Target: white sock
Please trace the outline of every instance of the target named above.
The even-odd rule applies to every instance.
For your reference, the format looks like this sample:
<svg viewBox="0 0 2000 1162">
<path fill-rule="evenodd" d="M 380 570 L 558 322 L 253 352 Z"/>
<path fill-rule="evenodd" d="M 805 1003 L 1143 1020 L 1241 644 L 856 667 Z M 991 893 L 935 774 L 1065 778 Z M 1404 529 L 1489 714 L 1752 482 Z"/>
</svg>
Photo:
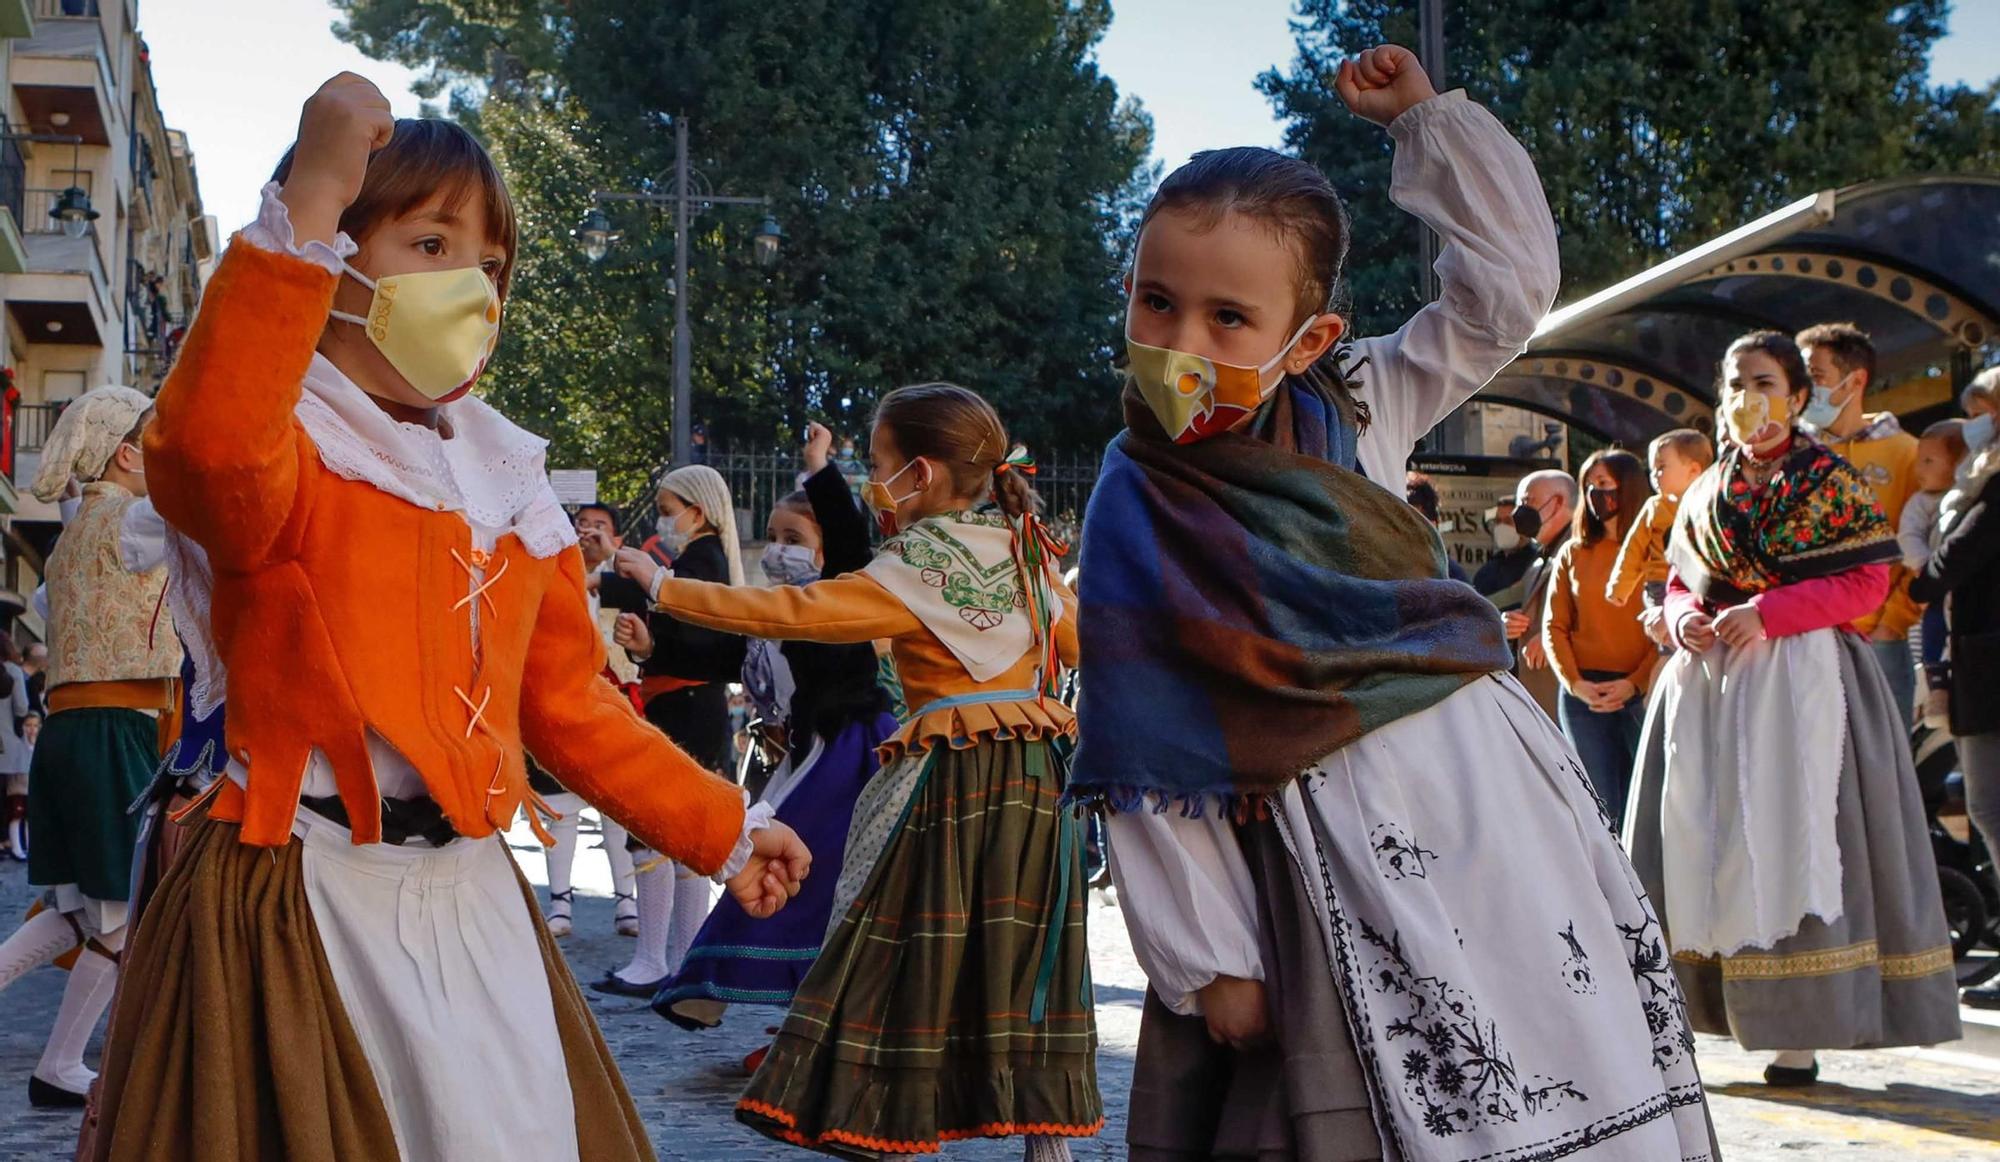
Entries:
<svg viewBox="0 0 2000 1162">
<path fill-rule="evenodd" d="M 634 894 L 634 856 L 627 848 L 628 833 L 625 828 L 600 813 L 603 841 L 611 871 L 614 892 L 629 897 Z"/>
<path fill-rule="evenodd" d="M 1776 1052 L 1773 1064 L 1781 1068 L 1809 1070 L 1816 1064 L 1816 1050 L 1785 1050 Z"/>
<path fill-rule="evenodd" d="M 676 864 L 674 868 L 676 876 L 669 938 L 665 959 L 672 971 L 678 971 L 713 905 L 713 882 Z"/>
<path fill-rule="evenodd" d="M 117 978 L 118 963 L 87 944 L 72 969 L 48 1041 L 34 1074 L 43 1081 L 75 1093 L 85 1093 L 97 1075 L 83 1064 L 83 1055 L 91 1036 L 112 1000 Z M 115 952 L 122 947 L 124 928 L 97 939 Z"/>
<path fill-rule="evenodd" d="M 674 899 L 674 865 L 651 852 L 644 851 L 632 853 L 641 862 L 658 860 L 657 865 L 636 875 L 636 889 L 639 912 L 639 933 L 633 960 L 616 974 L 628 983 L 644 983 L 658 980 L 668 974 L 666 951 L 670 936 L 670 922 Z"/>
<path fill-rule="evenodd" d="M 42 910 L 26 921 L 0 945 L 0 991 L 32 970 L 52 961 L 58 956 L 77 945 L 79 937 L 68 919 L 52 908 Z"/>
<path fill-rule="evenodd" d="M 562 818 L 547 825 L 555 843 L 545 848 L 549 894 L 553 897 L 563 895 L 571 890 L 573 865 L 578 843 L 579 820 L 574 812 L 564 811 Z"/>
<path fill-rule="evenodd" d="M 1027 1135 L 1024 1140 L 1024 1162 L 1071 1162 L 1071 1155 L 1067 1138 L 1050 1135 Z"/>
</svg>

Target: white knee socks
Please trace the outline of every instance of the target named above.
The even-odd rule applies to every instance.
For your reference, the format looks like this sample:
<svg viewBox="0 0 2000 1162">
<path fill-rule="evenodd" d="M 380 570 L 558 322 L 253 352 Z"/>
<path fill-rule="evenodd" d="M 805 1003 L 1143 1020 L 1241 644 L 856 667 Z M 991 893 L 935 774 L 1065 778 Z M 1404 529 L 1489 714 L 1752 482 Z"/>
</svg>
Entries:
<svg viewBox="0 0 2000 1162">
<path fill-rule="evenodd" d="M 634 894 L 634 862 L 632 853 L 627 849 L 627 830 L 600 812 L 603 841 L 610 866 L 614 892 L 629 897 Z"/>
<path fill-rule="evenodd" d="M 714 886 L 712 881 L 679 865 L 673 865 L 676 875 L 670 937 L 666 950 L 666 961 L 671 971 L 678 972 L 687 953 L 712 907 Z"/>
<path fill-rule="evenodd" d="M 639 911 L 639 934 L 633 960 L 616 974 L 626 982 L 636 984 L 656 981 L 668 975 L 667 948 L 670 937 L 670 923 L 675 893 L 674 877 L 675 865 L 651 852 L 637 852 L 633 855 L 641 862 L 655 862 L 655 867 L 636 873 L 636 888 Z"/>
<path fill-rule="evenodd" d="M 1024 1162 L 1072 1162 L 1067 1138 L 1048 1135 L 1027 1135 L 1024 1140 Z"/>
<path fill-rule="evenodd" d="M 550 797 L 550 805 L 563 816 L 547 825 L 555 843 L 545 848 L 549 891 L 552 896 L 559 896 L 571 891 L 573 864 L 578 844 L 579 810 L 583 801 L 571 795 Z M 565 799 L 576 799 L 574 804 L 558 802 Z"/>
<path fill-rule="evenodd" d="M 0 945 L 0 991 L 24 975 L 76 946 L 80 938 L 70 921 L 51 907 L 41 911 L 26 921 Z"/>
<path fill-rule="evenodd" d="M 97 950 L 99 944 L 116 954 L 123 947 L 125 928 L 98 937 L 94 945 L 86 945 L 71 971 L 48 1042 L 34 1073 L 40 1080 L 77 1094 L 86 1092 L 97 1074 L 83 1065 L 83 1055 L 92 1034 L 111 1001 L 117 979 L 117 961 Z"/>
</svg>

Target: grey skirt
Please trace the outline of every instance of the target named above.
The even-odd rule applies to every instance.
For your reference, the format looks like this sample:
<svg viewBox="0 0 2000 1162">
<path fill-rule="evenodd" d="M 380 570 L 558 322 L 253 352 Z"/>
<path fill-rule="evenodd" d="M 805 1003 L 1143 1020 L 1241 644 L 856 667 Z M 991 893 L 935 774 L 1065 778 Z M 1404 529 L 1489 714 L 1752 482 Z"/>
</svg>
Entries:
<svg viewBox="0 0 2000 1162">
<path fill-rule="evenodd" d="M 1726 958 L 1675 952 L 1674 965 L 1696 1031 L 1728 1035 L 1748 1049 L 1847 1049 L 1936 1044 L 1961 1037 L 1954 967 L 1926 821 L 1908 744 L 1889 688 L 1864 639 L 1840 632 L 1838 654 L 1847 709 L 1835 824 L 1841 862 L 1842 916 L 1831 924 L 1808 914 L 1794 936 Z M 1662 815 L 1666 773 L 1662 682 L 1650 702 L 1625 828 L 1625 841 L 1635 867 L 1664 924 L 1668 911 L 1664 883 Z"/>
<path fill-rule="evenodd" d="M 1132 1088 L 1127 1139 L 1132 1162 L 1193 1162 L 1199 1158 L 1266 1162 L 1376 1162 L 1384 1157 L 1371 1111 L 1370 1094 L 1311 900 L 1297 880 L 1298 872 L 1274 823 L 1265 819 L 1236 829 L 1256 888 L 1273 1042 L 1245 1053 L 1210 1041 L 1204 1018 L 1176 1015 L 1148 988 Z"/>
</svg>

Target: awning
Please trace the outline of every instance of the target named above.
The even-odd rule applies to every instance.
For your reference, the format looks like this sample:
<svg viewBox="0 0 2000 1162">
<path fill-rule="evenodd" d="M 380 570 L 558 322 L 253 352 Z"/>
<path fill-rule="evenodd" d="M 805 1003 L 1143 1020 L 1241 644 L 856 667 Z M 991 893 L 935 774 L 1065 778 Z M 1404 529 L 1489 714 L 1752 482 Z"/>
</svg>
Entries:
<svg viewBox="0 0 2000 1162">
<path fill-rule="evenodd" d="M 1869 407 L 1908 415 L 1943 406 L 1975 367 L 1975 358 L 2000 332 L 2000 178 L 1949 175 L 1881 181 L 1817 193 L 1549 315 L 1523 353 L 1481 395 L 1562 418 L 1598 437 L 1637 445 L 1670 428 L 1711 423 L 1718 360 L 1730 341 L 1751 329 L 1770 328 L 1792 333 L 1821 322 L 1852 321 L 1871 334 L 1879 361 Z"/>
</svg>

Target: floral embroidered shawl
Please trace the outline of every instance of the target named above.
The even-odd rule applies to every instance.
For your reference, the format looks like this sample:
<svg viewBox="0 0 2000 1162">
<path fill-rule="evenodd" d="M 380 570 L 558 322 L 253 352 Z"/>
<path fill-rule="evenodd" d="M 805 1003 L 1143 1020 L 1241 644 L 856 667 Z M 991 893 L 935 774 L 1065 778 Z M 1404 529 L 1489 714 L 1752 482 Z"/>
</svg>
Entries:
<svg viewBox="0 0 2000 1162">
<path fill-rule="evenodd" d="M 1755 490 L 1745 476 L 1745 453 L 1734 447 L 1696 480 L 1679 509 L 1668 557 L 1686 585 L 1701 599 L 1736 605 L 1759 593 L 1790 583 L 1900 559 L 1895 529 L 1886 518 L 1865 478 L 1843 459 L 1800 432 L 1763 490 Z"/>
</svg>

